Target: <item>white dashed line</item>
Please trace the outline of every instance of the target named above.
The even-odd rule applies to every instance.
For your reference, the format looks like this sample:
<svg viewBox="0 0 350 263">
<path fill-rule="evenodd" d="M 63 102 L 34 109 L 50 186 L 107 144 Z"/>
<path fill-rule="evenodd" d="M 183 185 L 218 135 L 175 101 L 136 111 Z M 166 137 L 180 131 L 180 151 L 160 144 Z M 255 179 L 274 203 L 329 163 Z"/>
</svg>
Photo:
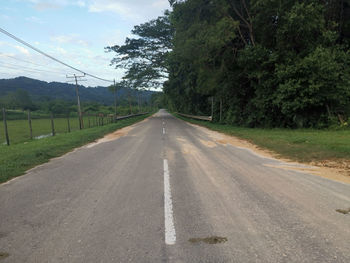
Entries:
<svg viewBox="0 0 350 263">
<path fill-rule="evenodd" d="M 168 245 L 174 245 L 176 242 L 176 235 L 174 223 L 173 212 L 172 198 L 171 194 L 170 179 L 168 164 L 168 160 L 164 159 L 164 205 L 165 227 L 165 243 Z"/>
<path fill-rule="evenodd" d="M 163 134 L 165 134 L 165 128 L 163 128 Z"/>
</svg>

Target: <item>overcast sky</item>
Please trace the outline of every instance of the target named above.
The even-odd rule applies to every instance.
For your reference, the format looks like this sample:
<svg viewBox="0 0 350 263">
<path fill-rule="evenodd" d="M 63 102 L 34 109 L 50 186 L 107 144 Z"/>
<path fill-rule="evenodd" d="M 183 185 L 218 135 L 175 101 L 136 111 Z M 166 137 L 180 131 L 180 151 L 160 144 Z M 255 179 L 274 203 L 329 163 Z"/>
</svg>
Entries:
<svg viewBox="0 0 350 263">
<path fill-rule="evenodd" d="M 104 47 L 124 42 L 125 37 L 130 36 L 130 32 L 133 26 L 157 17 L 162 14 L 165 9 L 169 9 L 168 0 L 0 0 L 0 27 L 51 55 L 79 69 L 106 79 L 121 79 L 122 73 L 109 65 L 114 53 L 105 53 Z M 46 58 L 21 44 L 0 33 L 0 78 L 11 78 L 19 76 L 25 76 L 41 80 L 66 82 L 66 74 L 78 73 Z M 86 86 L 109 85 L 109 83 L 94 80 L 86 77 L 87 81 L 81 83 Z"/>
</svg>

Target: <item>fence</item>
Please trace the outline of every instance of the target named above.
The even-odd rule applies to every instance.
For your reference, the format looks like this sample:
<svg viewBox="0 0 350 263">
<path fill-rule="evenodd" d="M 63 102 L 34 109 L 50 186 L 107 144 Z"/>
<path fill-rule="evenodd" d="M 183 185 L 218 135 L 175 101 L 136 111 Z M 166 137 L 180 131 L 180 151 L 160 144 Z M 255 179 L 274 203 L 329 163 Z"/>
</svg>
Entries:
<svg viewBox="0 0 350 263">
<path fill-rule="evenodd" d="M 9 145 L 11 144 L 24 142 L 35 139 L 40 139 L 51 136 L 54 136 L 59 133 L 69 133 L 75 130 L 79 130 L 80 128 L 78 116 L 73 116 L 67 115 L 66 117 L 60 116 L 55 116 L 52 114 L 48 115 L 43 118 L 32 118 L 30 110 L 26 113 L 27 119 L 8 120 L 6 110 L 2 108 L 2 112 L 1 116 L 3 120 L 0 123 L 0 144 Z M 94 114 L 84 113 L 82 119 L 82 127 L 83 129 L 107 125 L 115 122 L 116 121 L 132 117 L 147 114 L 145 113 L 135 114 L 114 118 L 114 114 Z"/>
<path fill-rule="evenodd" d="M 207 121 L 212 121 L 212 116 L 198 116 L 185 114 L 179 113 L 177 113 L 178 115 L 194 119 L 202 120 Z"/>
</svg>

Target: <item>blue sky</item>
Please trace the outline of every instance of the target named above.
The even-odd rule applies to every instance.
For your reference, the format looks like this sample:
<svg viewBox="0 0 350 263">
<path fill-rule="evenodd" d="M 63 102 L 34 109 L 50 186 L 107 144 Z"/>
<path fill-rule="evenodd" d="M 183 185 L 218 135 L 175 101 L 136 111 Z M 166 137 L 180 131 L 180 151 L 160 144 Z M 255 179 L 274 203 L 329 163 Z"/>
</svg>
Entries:
<svg viewBox="0 0 350 263">
<path fill-rule="evenodd" d="M 122 72 L 113 68 L 109 65 L 114 53 L 105 53 L 104 47 L 116 44 L 122 44 L 127 36 L 130 36 L 130 32 L 133 26 L 147 21 L 162 14 L 164 10 L 169 8 L 168 0 L 43 0 L 0 0 L 0 27 L 51 55 L 77 68 L 105 79 L 118 80 L 122 77 Z M 6 36 L 0 33 L 0 78 L 11 78 L 19 76 L 25 76 L 42 80 L 66 82 L 66 74 L 78 73 L 50 60 Z M 89 78 L 85 82 L 81 83 L 86 86 L 108 85 L 110 84 Z"/>
</svg>

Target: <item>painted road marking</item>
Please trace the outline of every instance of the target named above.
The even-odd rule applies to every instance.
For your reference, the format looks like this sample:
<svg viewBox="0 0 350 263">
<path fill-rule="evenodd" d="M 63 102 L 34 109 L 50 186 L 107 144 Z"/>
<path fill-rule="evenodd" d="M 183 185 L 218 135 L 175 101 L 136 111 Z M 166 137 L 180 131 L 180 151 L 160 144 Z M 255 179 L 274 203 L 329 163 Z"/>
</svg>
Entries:
<svg viewBox="0 0 350 263">
<path fill-rule="evenodd" d="M 171 194 L 170 179 L 168 164 L 168 160 L 164 159 L 164 204 L 165 226 L 165 243 L 168 245 L 174 245 L 176 242 L 176 235 L 174 223 L 173 212 L 172 198 Z"/>
<path fill-rule="evenodd" d="M 165 128 L 163 128 L 163 134 L 165 134 Z"/>
</svg>

